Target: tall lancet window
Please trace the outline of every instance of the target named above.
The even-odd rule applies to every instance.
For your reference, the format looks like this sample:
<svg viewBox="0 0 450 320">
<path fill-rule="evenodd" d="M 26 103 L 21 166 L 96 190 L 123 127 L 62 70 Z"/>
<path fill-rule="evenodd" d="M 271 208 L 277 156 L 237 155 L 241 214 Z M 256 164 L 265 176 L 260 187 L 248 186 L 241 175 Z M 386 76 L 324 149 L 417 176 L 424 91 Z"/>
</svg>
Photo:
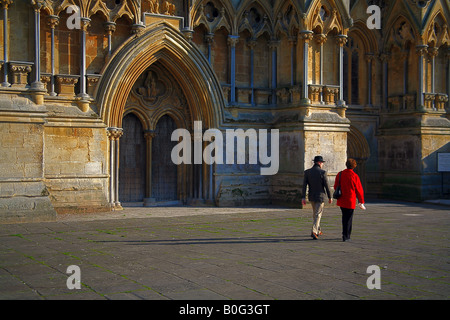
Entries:
<svg viewBox="0 0 450 320">
<path fill-rule="evenodd" d="M 346 44 L 344 48 L 344 99 L 348 105 L 357 105 L 361 104 L 359 91 L 360 91 L 359 85 L 361 80 L 360 77 L 360 49 L 357 42 L 353 38 L 349 36 Z"/>
</svg>

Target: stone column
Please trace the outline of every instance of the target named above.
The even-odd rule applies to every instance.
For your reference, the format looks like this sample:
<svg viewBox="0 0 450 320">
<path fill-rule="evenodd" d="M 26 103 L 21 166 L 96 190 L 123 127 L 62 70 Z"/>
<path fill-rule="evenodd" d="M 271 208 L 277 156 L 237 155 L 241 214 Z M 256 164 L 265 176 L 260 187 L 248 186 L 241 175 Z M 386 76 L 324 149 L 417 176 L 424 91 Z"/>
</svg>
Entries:
<svg viewBox="0 0 450 320">
<path fill-rule="evenodd" d="M 428 49 L 428 54 L 430 58 L 431 62 L 431 93 L 436 93 L 435 90 L 435 59 L 439 52 L 439 48 L 437 47 L 433 47 Z"/>
<path fill-rule="evenodd" d="M 34 80 L 31 85 L 31 88 L 42 91 L 44 90 L 44 86 L 40 79 L 41 73 L 40 49 L 40 11 L 43 6 L 44 1 L 40 0 L 32 0 L 32 4 L 34 11 L 34 70 Z M 40 105 L 43 103 L 43 98 L 44 92 L 41 92 L 42 99 L 37 99 Z"/>
<path fill-rule="evenodd" d="M 247 44 L 249 46 L 250 50 L 250 77 L 251 97 L 251 103 L 253 107 L 255 104 L 255 99 L 254 80 L 254 49 L 256 45 L 257 41 L 253 38 L 249 40 Z"/>
<path fill-rule="evenodd" d="M 212 205 L 214 200 L 213 189 L 213 178 L 214 168 L 214 164 L 210 164 L 208 170 L 209 168 L 209 182 L 208 199 L 207 199 Z"/>
<path fill-rule="evenodd" d="M 383 105 L 386 110 L 388 109 L 388 62 L 390 57 L 390 53 L 385 52 L 380 55 L 380 59 L 382 63 L 382 77 L 383 75 L 382 87 Z"/>
<path fill-rule="evenodd" d="M 272 103 L 274 106 L 277 102 L 277 96 L 276 92 L 277 86 L 277 50 L 280 44 L 280 40 L 273 39 L 269 41 L 269 47 L 271 54 L 271 75 L 272 73 L 271 79 L 272 99 Z"/>
<path fill-rule="evenodd" d="M 309 51 L 309 43 L 313 38 L 313 31 L 307 30 L 303 30 L 305 31 L 301 31 L 301 37 L 304 42 L 303 55 L 303 89 L 302 104 L 311 104 L 311 102 L 308 96 L 309 89 L 308 88 L 308 73 Z"/>
<path fill-rule="evenodd" d="M 418 99 L 417 103 L 420 110 L 424 108 L 424 55 L 426 54 L 428 46 L 426 45 L 419 45 L 417 46 L 416 47 L 416 52 L 418 56 L 418 87 L 417 91 Z"/>
<path fill-rule="evenodd" d="M 403 83 L 403 93 L 405 97 L 407 95 L 409 90 L 408 85 L 409 72 L 408 67 L 408 61 L 409 51 L 405 50 L 404 50 L 401 55 L 404 62 L 403 71 L 403 78 L 404 76 Z"/>
<path fill-rule="evenodd" d="M 206 164 L 203 160 L 202 165 L 202 194 L 202 200 L 205 201 L 206 201 L 208 197 L 209 181 L 209 175 L 208 173 L 210 165 Z M 202 154 L 206 147 L 207 147 L 208 143 L 207 141 L 203 141 Z"/>
<path fill-rule="evenodd" d="M 56 27 L 59 23 L 59 17 L 54 15 L 50 15 L 49 17 L 48 15 L 48 25 L 50 26 L 51 30 L 51 73 L 50 86 L 49 95 L 51 96 L 55 96 L 57 95 L 55 91 L 55 29 Z"/>
<path fill-rule="evenodd" d="M 290 64 L 290 73 L 291 71 L 290 84 L 292 88 L 294 86 L 296 81 L 295 77 L 296 61 L 296 49 L 298 37 L 298 35 L 294 36 L 290 36 L 288 41 L 289 41 L 291 59 Z"/>
<path fill-rule="evenodd" d="M 119 201 L 119 140 L 123 133 L 123 129 L 121 128 L 111 127 L 107 129 L 107 132 L 110 143 L 110 191 L 110 195 L 109 199 L 112 210 L 121 210 L 123 209 Z"/>
<path fill-rule="evenodd" d="M 81 52 L 80 75 L 80 93 L 77 95 L 83 99 L 89 98 L 88 97 L 86 88 L 86 36 L 87 28 L 89 27 L 91 19 L 85 17 L 81 17 L 80 19 L 81 31 Z"/>
<path fill-rule="evenodd" d="M 3 13 L 3 54 L 4 62 L 3 67 L 4 79 L 1 85 L 4 87 L 8 87 L 11 85 L 8 81 L 8 70 L 7 66 L 8 60 L 8 41 L 9 37 L 8 26 L 8 9 L 9 5 L 11 5 L 13 1 L 11 0 L 0 0 L 0 3 L 2 7 Z"/>
<path fill-rule="evenodd" d="M 347 42 L 347 40 L 348 40 L 346 35 L 341 34 L 337 36 L 337 42 L 339 46 L 339 100 L 336 104 L 340 107 L 345 107 L 345 102 L 343 98 L 344 90 L 343 91 L 344 82 L 344 78 L 343 80 L 344 74 L 343 68 L 344 62 L 344 46 Z"/>
<path fill-rule="evenodd" d="M 448 48 L 445 57 L 446 55 L 447 65 L 447 98 L 448 98 L 447 102 L 447 106 L 448 110 L 447 109 L 447 114 L 450 115 L 450 77 L 450 48 Z"/>
<path fill-rule="evenodd" d="M 205 35 L 205 41 L 207 44 L 208 48 L 207 59 L 208 57 L 208 61 L 211 65 L 212 53 L 212 45 L 214 42 L 214 33 L 209 33 Z"/>
<path fill-rule="evenodd" d="M 232 105 L 236 104 L 236 93 L 235 72 L 236 62 L 235 51 L 235 47 L 239 39 L 239 36 L 229 35 L 228 38 L 228 44 L 230 48 L 230 73 L 231 93 L 230 104 Z"/>
<path fill-rule="evenodd" d="M 368 53 L 366 54 L 367 68 L 367 84 L 368 88 L 367 93 L 367 106 L 370 107 L 372 106 L 372 67 L 374 59 L 374 54 L 372 53 Z"/>
<path fill-rule="evenodd" d="M 105 57 L 106 62 L 108 62 L 112 54 L 112 34 L 116 29 L 116 23 L 111 21 L 107 21 L 104 25 L 105 26 L 105 30 L 107 34 L 108 38 L 108 52 L 106 56 Z"/>
<path fill-rule="evenodd" d="M 144 206 L 150 206 L 154 205 L 155 201 L 155 200 L 152 196 L 152 141 L 155 136 L 156 136 L 156 132 L 153 130 L 149 130 L 145 132 L 144 136 L 146 140 L 146 194 L 144 200 Z"/>
<path fill-rule="evenodd" d="M 320 46 L 320 79 L 319 83 L 322 87 L 323 85 L 323 68 L 324 64 L 323 61 L 324 55 L 323 50 L 323 46 L 327 39 L 327 35 L 325 34 L 318 34 L 314 36 L 315 40 Z M 320 103 L 323 104 L 324 104 L 323 93 L 323 88 L 320 92 Z"/>
</svg>

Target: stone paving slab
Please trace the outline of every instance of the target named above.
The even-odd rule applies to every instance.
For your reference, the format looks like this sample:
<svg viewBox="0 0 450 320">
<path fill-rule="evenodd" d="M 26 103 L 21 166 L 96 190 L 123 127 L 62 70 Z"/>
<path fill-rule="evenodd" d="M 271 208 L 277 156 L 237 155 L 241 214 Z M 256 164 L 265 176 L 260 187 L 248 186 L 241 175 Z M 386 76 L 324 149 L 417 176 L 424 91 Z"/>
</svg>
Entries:
<svg viewBox="0 0 450 320">
<path fill-rule="evenodd" d="M 323 236 L 316 242 L 309 237 L 312 220 L 311 209 L 178 207 L 164 208 L 129 208 L 111 213 L 75 215 L 61 215 L 56 222 L 47 222 L 0 225 L 0 300 L 32 300 L 231 300 L 390 300 L 448 300 L 450 296 L 449 257 L 450 207 L 427 204 L 377 202 L 367 204 L 367 212 L 356 210 L 351 242 L 341 242 L 341 215 L 338 206 L 327 206 L 322 221 Z M 367 268 L 372 265 L 379 266 L 381 271 L 381 289 L 369 290 L 366 285 L 368 277 Z M 72 265 L 79 266 L 81 274 L 81 289 L 68 290 L 66 282 L 70 275 L 66 268 Z"/>
</svg>

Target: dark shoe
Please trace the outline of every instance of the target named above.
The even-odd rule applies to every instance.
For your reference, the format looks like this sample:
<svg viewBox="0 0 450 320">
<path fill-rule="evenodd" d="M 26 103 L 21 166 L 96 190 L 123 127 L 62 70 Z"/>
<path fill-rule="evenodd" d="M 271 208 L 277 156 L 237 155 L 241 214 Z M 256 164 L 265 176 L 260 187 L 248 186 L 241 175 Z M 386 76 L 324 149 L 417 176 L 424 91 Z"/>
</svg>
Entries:
<svg viewBox="0 0 450 320">
<path fill-rule="evenodd" d="M 311 234 L 311 238 L 312 236 L 313 240 L 317 240 L 318 238 L 317 233 L 316 235 L 313 231 Z"/>
</svg>

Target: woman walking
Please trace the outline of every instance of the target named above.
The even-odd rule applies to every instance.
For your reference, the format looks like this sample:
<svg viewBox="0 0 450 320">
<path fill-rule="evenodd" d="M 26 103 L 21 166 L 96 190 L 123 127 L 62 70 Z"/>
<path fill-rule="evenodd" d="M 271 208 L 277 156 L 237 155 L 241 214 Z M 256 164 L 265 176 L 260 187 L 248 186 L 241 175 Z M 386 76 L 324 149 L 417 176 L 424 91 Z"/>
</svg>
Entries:
<svg viewBox="0 0 450 320">
<path fill-rule="evenodd" d="M 357 165 L 356 161 L 350 157 L 346 162 L 347 169 L 340 172 L 336 177 L 334 185 L 335 190 L 340 184 L 342 194 L 337 201 L 337 205 L 341 208 L 342 214 L 342 237 L 343 241 L 349 241 L 350 239 L 352 228 L 352 221 L 354 210 L 356 206 L 356 199 L 358 199 L 360 208 L 365 210 L 364 203 L 364 195 L 362 185 L 359 177 L 353 170 Z"/>
</svg>

